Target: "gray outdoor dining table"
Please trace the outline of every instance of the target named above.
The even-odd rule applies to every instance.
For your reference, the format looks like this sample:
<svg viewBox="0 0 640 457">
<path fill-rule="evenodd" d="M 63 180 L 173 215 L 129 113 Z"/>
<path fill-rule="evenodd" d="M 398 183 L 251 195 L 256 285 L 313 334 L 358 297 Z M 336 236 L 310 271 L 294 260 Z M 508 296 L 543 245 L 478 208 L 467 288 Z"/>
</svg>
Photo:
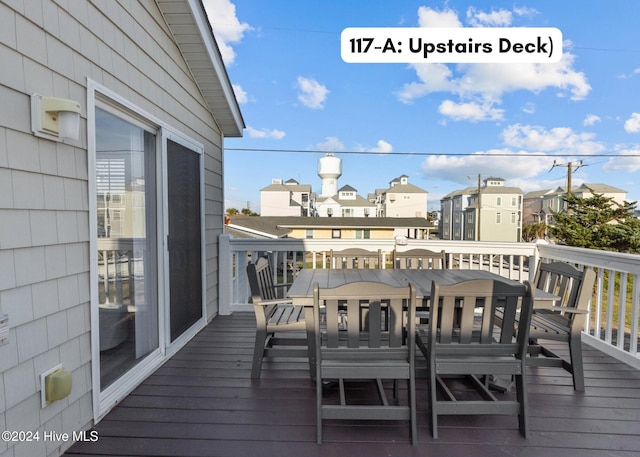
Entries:
<svg viewBox="0 0 640 457">
<path fill-rule="evenodd" d="M 320 288 L 332 288 L 353 282 L 364 281 L 377 282 L 398 287 L 407 286 L 410 282 L 416 289 L 416 294 L 419 299 L 426 300 L 430 298 L 432 282 L 435 281 L 443 285 L 448 285 L 467 280 L 488 279 L 499 280 L 509 284 L 514 284 L 518 282 L 484 270 L 429 269 L 303 269 L 297 275 L 287 294 L 293 301 L 294 305 L 303 306 L 306 324 L 310 372 L 312 379 L 315 378 L 316 351 L 315 344 L 315 331 L 313 307 L 313 287 L 316 282 Z M 535 290 L 535 307 L 550 307 L 559 297 L 547 292 Z"/>
</svg>

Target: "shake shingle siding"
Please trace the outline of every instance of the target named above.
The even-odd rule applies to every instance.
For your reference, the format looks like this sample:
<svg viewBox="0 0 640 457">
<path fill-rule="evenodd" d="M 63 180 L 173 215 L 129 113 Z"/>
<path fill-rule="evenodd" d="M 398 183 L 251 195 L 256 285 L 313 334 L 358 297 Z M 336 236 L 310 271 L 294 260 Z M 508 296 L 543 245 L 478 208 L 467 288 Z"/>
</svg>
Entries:
<svg viewBox="0 0 640 457">
<path fill-rule="evenodd" d="M 206 317 L 215 316 L 218 308 L 218 255 L 217 240 L 223 229 L 223 136 L 240 136 L 243 127 L 237 106 L 222 97 L 217 107 L 212 107 L 213 96 L 203 88 L 206 76 L 196 77 L 185 56 L 189 49 L 176 43 L 176 26 L 157 5 L 184 10 L 189 1 L 63 1 L 33 1 L 0 2 L 0 191 L 0 313 L 9 314 L 9 344 L 0 347 L 0 428 L 6 430 L 68 433 L 92 427 L 94 412 L 92 394 L 90 228 L 90 186 L 88 122 L 88 81 L 95 82 L 203 146 L 206 259 Z M 81 133 L 78 141 L 55 142 L 32 135 L 30 97 L 32 93 L 71 99 L 81 103 Z M 72 374 L 73 388 L 69 396 L 42 409 L 40 405 L 40 373 L 60 363 Z M 41 440 L 35 444 L 0 441 L 0 456 L 35 456 L 58 455 L 72 442 Z M 216 76 L 225 84 L 229 84 L 225 74 Z M 224 114 L 217 120 L 216 109 Z"/>
</svg>

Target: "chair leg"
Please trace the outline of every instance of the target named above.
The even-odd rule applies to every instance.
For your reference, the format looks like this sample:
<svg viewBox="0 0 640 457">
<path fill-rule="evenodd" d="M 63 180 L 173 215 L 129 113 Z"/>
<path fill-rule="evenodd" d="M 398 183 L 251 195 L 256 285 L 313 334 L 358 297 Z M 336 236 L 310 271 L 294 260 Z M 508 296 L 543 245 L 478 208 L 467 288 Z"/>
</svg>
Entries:
<svg viewBox="0 0 640 457">
<path fill-rule="evenodd" d="M 255 379 L 256 378 L 260 378 L 261 372 L 261 368 L 264 355 L 265 344 L 267 336 L 266 329 L 264 330 L 257 330 L 255 340 L 253 360 L 251 377 Z"/>
<path fill-rule="evenodd" d="M 432 435 L 434 439 L 438 439 L 437 420 L 437 410 L 436 397 L 437 389 L 435 367 L 429 367 L 429 395 L 430 399 L 429 404 L 429 409 L 431 421 Z"/>
<path fill-rule="evenodd" d="M 316 417 L 317 439 L 317 444 L 322 444 L 322 412 L 323 388 L 323 384 L 321 376 L 317 376 L 316 383 Z"/>
<path fill-rule="evenodd" d="M 520 434 L 526 439 L 528 435 L 528 420 L 527 416 L 528 402 L 528 395 L 527 395 L 525 375 L 524 371 L 523 374 L 515 376 L 516 390 L 516 394 L 517 400 L 519 404 L 519 412 L 518 417 Z M 523 365 L 523 370 L 525 369 L 524 364 Z"/>
<path fill-rule="evenodd" d="M 417 427 L 417 416 L 416 411 L 417 405 L 415 387 L 415 377 L 412 373 L 409 380 L 409 399 L 410 415 L 411 437 L 412 445 L 415 446 L 418 444 Z"/>
<path fill-rule="evenodd" d="M 572 336 L 569 342 L 570 359 L 571 363 L 571 369 L 573 380 L 574 390 L 579 391 L 585 391 L 584 378 L 584 373 L 581 343 L 581 336 L 577 334 L 576 338 Z"/>
</svg>

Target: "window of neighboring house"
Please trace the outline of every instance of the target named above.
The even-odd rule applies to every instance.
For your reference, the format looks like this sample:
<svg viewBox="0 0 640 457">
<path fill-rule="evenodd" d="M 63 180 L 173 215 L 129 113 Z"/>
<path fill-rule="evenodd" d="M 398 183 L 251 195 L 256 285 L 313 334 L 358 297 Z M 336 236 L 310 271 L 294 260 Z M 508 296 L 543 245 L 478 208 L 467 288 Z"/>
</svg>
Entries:
<svg viewBox="0 0 640 457">
<path fill-rule="evenodd" d="M 518 198 L 514 196 L 514 197 L 511 198 L 511 205 L 512 207 L 516 207 L 518 203 Z"/>
<path fill-rule="evenodd" d="M 352 208 L 342 208 L 342 217 L 353 217 L 354 215 L 354 209 Z"/>
<path fill-rule="evenodd" d="M 355 233 L 356 237 L 356 239 L 369 239 L 371 238 L 370 229 L 357 229 Z"/>
<path fill-rule="evenodd" d="M 496 199 L 496 205 L 499 207 L 503 206 L 502 205 L 502 197 L 498 196 Z"/>
<path fill-rule="evenodd" d="M 502 216 L 501 212 L 497 212 L 496 215 L 496 224 L 501 224 L 501 220 Z"/>
<path fill-rule="evenodd" d="M 511 224 L 516 224 L 517 222 L 517 213 L 513 212 L 511 214 Z"/>
<path fill-rule="evenodd" d="M 469 213 L 467 216 L 467 222 L 469 223 L 473 222 L 473 213 Z"/>
<path fill-rule="evenodd" d="M 332 238 L 335 239 L 340 239 L 341 237 L 341 229 L 332 229 Z"/>
<path fill-rule="evenodd" d="M 313 239 L 314 235 L 314 229 L 306 229 L 306 238 L 309 239 Z"/>
</svg>

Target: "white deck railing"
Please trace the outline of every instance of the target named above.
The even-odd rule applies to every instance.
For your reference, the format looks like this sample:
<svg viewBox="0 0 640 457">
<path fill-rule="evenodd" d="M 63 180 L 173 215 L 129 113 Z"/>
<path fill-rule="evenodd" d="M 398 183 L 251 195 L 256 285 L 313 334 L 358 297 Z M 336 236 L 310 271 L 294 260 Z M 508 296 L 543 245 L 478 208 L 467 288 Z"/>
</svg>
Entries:
<svg viewBox="0 0 640 457">
<path fill-rule="evenodd" d="M 595 268 L 597 276 L 590 316 L 583 334 L 583 340 L 603 351 L 640 369 L 640 355 L 638 351 L 638 341 L 640 310 L 640 291 L 638 284 L 640 273 L 640 255 L 617 253 L 537 243 L 481 242 L 435 240 L 401 240 L 398 244 L 393 240 L 280 239 L 276 240 L 235 238 L 223 234 L 220 238 L 219 272 L 220 276 L 220 314 L 251 310 L 246 269 L 247 263 L 258 256 L 268 255 L 279 282 L 291 282 L 301 268 L 327 268 L 330 251 L 357 247 L 373 251 L 381 250 L 385 266 L 391 267 L 390 256 L 394 249 L 403 250 L 419 248 L 435 251 L 446 250 L 450 267 L 454 268 L 490 270 L 502 276 L 521 281 L 534 279 L 535 267 L 540 259 L 566 261 L 583 268 Z"/>
</svg>

